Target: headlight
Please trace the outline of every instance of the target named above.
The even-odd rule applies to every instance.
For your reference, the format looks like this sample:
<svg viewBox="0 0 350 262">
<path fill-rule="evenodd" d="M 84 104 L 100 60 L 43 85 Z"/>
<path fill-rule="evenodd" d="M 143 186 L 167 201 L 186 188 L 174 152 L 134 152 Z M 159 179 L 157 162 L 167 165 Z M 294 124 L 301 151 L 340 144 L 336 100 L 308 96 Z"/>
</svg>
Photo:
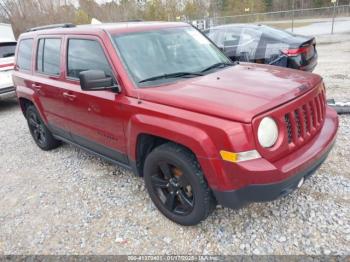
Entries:
<svg viewBox="0 0 350 262">
<path fill-rule="evenodd" d="M 258 140 L 261 146 L 267 148 L 271 147 L 276 143 L 278 136 L 278 128 L 276 122 L 270 117 L 266 117 L 262 119 L 258 128 Z"/>
</svg>

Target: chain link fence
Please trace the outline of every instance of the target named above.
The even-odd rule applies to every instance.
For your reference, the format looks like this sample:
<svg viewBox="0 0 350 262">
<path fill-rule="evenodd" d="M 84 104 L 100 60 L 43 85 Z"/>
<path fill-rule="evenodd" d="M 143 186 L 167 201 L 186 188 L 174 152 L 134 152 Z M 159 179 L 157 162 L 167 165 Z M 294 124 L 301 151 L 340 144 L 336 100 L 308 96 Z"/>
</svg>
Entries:
<svg viewBox="0 0 350 262">
<path fill-rule="evenodd" d="M 310 23 L 329 21 L 333 21 L 334 24 L 334 18 L 339 18 L 348 17 L 350 20 L 350 5 L 342 5 L 338 6 L 334 6 L 318 8 L 300 9 L 272 12 L 263 13 L 245 14 L 232 16 L 228 16 L 207 18 L 199 20 L 193 21 L 193 24 L 200 29 L 207 29 L 215 26 L 228 24 L 239 23 L 260 23 L 269 25 L 273 26 L 277 28 L 286 29 L 291 29 L 292 32 L 295 27 L 305 26 Z"/>
</svg>

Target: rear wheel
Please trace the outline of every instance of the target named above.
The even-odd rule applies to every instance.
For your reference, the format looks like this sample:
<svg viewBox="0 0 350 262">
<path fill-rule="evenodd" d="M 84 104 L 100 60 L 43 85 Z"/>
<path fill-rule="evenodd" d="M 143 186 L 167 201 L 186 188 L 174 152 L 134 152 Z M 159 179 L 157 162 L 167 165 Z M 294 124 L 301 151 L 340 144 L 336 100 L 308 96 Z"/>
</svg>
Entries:
<svg viewBox="0 0 350 262">
<path fill-rule="evenodd" d="M 30 132 L 35 142 L 41 149 L 46 151 L 49 150 L 56 148 L 60 145 L 60 142 L 54 138 L 52 134 L 48 129 L 41 118 L 38 112 L 34 106 L 28 106 L 27 110 L 26 111 L 26 116 Z"/>
<path fill-rule="evenodd" d="M 199 164 L 193 154 L 186 149 L 178 145 L 171 143 L 167 143 L 156 148 L 146 157 L 144 168 L 144 178 L 146 186 L 152 200 L 157 207 L 166 217 L 179 224 L 186 225 L 194 225 L 205 219 L 215 208 L 215 202 L 211 192 L 204 178 L 201 170 Z"/>
</svg>

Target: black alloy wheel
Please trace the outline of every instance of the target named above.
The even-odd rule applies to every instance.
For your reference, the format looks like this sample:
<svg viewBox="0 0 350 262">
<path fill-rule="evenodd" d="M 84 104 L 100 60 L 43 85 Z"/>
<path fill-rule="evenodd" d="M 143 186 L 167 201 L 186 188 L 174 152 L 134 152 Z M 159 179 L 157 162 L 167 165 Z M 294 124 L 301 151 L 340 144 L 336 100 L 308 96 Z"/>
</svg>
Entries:
<svg viewBox="0 0 350 262">
<path fill-rule="evenodd" d="M 216 202 L 208 185 L 198 162 L 194 154 L 183 146 L 169 142 L 161 145 L 152 150 L 145 159 L 143 173 L 146 187 L 153 202 L 162 214 L 171 220 L 179 224 L 188 226 L 198 224 L 208 216 L 216 208 Z"/>
<path fill-rule="evenodd" d="M 163 205 L 171 212 L 178 215 L 186 215 L 190 213 L 193 209 L 194 203 L 194 196 L 192 193 L 192 188 L 190 184 L 184 175 L 182 170 L 175 166 L 171 163 L 164 161 L 158 162 L 157 172 L 151 176 L 151 181 L 152 185 Z"/>
<path fill-rule="evenodd" d="M 28 115 L 28 120 L 29 128 L 31 132 L 34 139 L 39 145 L 44 146 L 47 141 L 46 140 L 45 128 L 43 123 L 33 111 L 30 111 Z"/>
</svg>

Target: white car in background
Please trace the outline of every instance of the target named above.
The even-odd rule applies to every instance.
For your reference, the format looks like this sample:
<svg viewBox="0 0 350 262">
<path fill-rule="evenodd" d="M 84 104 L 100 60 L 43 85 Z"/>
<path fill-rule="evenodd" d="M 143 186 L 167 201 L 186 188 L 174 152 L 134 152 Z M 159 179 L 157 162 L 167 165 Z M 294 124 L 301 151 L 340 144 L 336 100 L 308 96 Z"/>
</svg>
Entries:
<svg viewBox="0 0 350 262">
<path fill-rule="evenodd" d="M 11 25 L 5 24 L 0 23 L 0 100 L 15 97 L 15 89 L 13 85 L 12 78 L 12 74 L 14 67 L 14 58 L 16 46 L 16 42 Z"/>
</svg>

